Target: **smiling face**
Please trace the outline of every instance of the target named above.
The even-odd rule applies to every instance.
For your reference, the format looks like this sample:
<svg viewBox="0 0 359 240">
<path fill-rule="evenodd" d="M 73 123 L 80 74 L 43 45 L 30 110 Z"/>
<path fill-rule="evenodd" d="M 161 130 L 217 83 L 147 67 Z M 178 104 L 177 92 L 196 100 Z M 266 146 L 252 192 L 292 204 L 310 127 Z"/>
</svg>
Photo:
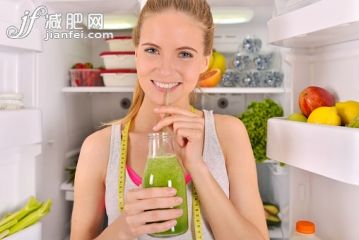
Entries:
<svg viewBox="0 0 359 240">
<path fill-rule="evenodd" d="M 190 92 L 195 88 L 200 74 L 206 70 L 209 59 L 209 56 L 204 56 L 204 37 L 203 28 L 200 23 L 190 16 L 184 13 L 170 9 L 159 13 L 146 16 L 141 29 L 140 41 L 136 49 L 136 63 L 138 79 L 141 87 L 145 93 L 144 102 L 149 101 L 156 105 L 160 105 L 164 103 L 164 95 L 167 90 L 170 94 L 170 103 L 177 106 L 188 104 Z"/>
</svg>

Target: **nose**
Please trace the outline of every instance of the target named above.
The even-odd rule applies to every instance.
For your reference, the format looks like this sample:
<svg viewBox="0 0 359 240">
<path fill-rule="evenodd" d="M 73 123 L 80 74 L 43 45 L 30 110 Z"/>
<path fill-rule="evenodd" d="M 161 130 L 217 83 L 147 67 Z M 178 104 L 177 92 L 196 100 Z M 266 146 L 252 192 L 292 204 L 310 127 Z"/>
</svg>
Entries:
<svg viewBox="0 0 359 240">
<path fill-rule="evenodd" d="M 168 76 L 172 74 L 173 74 L 174 70 L 174 61 L 171 56 L 162 56 L 160 61 L 159 64 L 158 69 L 160 74 L 164 76 Z"/>
</svg>

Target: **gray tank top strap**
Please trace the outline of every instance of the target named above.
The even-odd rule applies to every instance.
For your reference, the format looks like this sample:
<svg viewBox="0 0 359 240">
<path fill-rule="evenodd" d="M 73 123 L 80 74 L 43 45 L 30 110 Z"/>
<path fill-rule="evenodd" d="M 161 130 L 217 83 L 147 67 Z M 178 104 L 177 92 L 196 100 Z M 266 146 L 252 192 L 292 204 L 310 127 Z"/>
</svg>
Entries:
<svg viewBox="0 0 359 240">
<path fill-rule="evenodd" d="M 222 188 L 228 198 L 229 196 L 229 186 L 226 166 L 223 152 L 220 145 L 215 125 L 215 121 L 214 117 L 213 110 L 203 110 L 205 117 L 205 136 L 204 143 L 203 156 L 204 160 L 210 171 L 216 180 Z"/>
<path fill-rule="evenodd" d="M 218 139 L 216 131 L 213 110 L 203 110 L 203 111 L 205 115 L 205 135 L 204 144 L 203 155 L 206 161 L 207 158 L 208 160 L 208 155 L 211 154 L 216 153 L 216 155 L 223 155 Z"/>
</svg>

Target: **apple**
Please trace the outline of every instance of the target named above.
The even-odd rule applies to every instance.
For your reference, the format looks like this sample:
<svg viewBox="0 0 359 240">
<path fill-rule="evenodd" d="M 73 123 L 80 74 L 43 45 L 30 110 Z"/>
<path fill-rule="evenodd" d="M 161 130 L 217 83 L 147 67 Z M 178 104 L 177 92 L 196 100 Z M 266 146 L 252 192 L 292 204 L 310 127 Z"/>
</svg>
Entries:
<svg viewBox="0 0 359 240">
<path fill-rule="evenodd" d="M 308 117 L 313 110 L 319 107 L 325 106 L 330 107 L 334 106 L 335 102 L 334 96 L 329 92 L 325 89 L 320 87 L 314 86 L 310 86 L 302 90 L 302 91 L 299 96 L 299 106 L 302 113 L 307 117 Z"/>
<path fill-rule="evenodd" d="M 295 113 L 291 113 L 293 114 L 289 115 L 287 119 L 292 121 L 307 122 L 307 117 L 306 117 L 301 113 L 297 113 L 297 112 Z"/>
</svg>

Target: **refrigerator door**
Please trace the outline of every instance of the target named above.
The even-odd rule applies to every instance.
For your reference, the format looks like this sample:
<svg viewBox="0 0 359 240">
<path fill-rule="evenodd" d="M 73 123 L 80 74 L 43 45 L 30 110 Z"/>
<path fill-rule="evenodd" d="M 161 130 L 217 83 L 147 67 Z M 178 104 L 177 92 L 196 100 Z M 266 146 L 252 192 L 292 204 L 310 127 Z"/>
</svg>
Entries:
<svg viewBox="0 0 359 240">
<path fill-rule="evenodd" d="M 268 138 L 267 153 L 270 158 L 286 163 L 289 167 L 289 211 L 290 233 L 294 232 L 295 222 L 301 219 L 307 219 L 316 223 L 317 235 L 323 239 L 335 239 L 348 240 L 357 239 L 359 235 L 359 230 L 354 223 L 359 221 L 359 210 L 358 206 L 359 194 L 358 164 L 359 154 L 359 129 L 341 126 L 309 125 L 309 123 L 290 122 L 285 119 L 271 119 L 268 124 Z M 290 100 L 292 112 L 299 112 L 298 97 L 301 91 L 306 87 L 312 85 L 322 87 L 333 93 L 337 101 L 355 100 L 359 102 L 359 89 L 357 69 L 359 64 L 359 2 L 354 0 L 343 1 L 331 0 L 323 0 L 271 19 L 268 23 L 269 37 L 270 42 L 275 45 L 285 47 L 284 66 L 287 70 L 292 85 L 290 90 L 291 94 Z M 335 9 L 334 13 L 328 9 Z"/>
<path fill-rule="evenodd" d="M 7 213 L 15 212 L 23 207 L 30 196 L 36 196 L 37 191 L 36 186 L 36 163 L 37 159 L 41 153 L 41 115 L 39 110 L 33 109 L 25 109 L 21 110 L 6 110 L 0 111 L 0 136 L 1 134 L 0 147 L 0 217 Z M 41 224 L 39 223 L 19 232 L 6 239 L 22 239 L 41 240 Z"/>
</svg>

